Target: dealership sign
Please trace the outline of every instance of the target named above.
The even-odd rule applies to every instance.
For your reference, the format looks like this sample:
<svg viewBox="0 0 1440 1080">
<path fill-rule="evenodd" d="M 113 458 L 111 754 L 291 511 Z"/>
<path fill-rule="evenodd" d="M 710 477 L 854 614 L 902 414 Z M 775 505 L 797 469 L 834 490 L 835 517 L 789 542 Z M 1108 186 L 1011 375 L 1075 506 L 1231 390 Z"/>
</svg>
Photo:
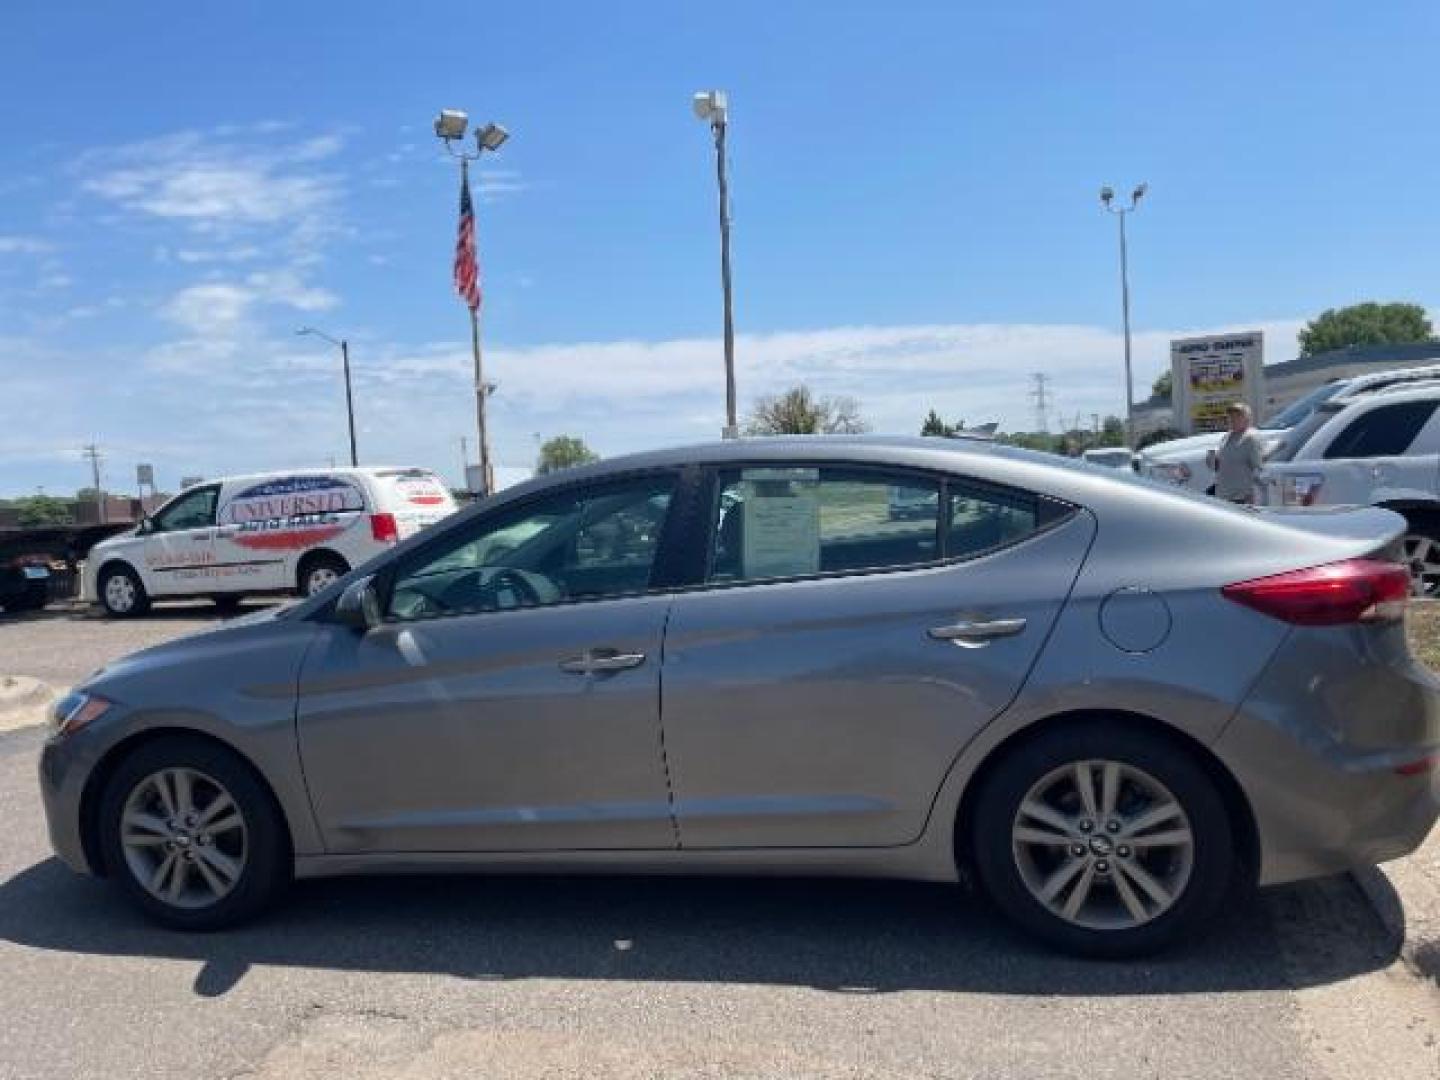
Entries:
<svg viewBox="0 0 1440 1080">
<path fill-rule="evenodd" d="M 355 521 L 365 506 L 363 495 L 355 485 L 335 476 L 301 476 L 263 482 L 240 491 L 220 508 L 219 524 L 238 527 L 235 542 L 243 546 L 258 549 L 285 549 L 309 547 L 334 537 Z"/>
<path fill-rule="evenodd" d="M 1170 343 L 1173 386 L 1172 400 L 1175 426 L 1185 435 L 1226 429 L 1226 409 L 1232 402 L 1245 401 L 1258 417 L 1264 403 L 1263 332 L 1255 331 L 1174 340 Z"/>
</svg>

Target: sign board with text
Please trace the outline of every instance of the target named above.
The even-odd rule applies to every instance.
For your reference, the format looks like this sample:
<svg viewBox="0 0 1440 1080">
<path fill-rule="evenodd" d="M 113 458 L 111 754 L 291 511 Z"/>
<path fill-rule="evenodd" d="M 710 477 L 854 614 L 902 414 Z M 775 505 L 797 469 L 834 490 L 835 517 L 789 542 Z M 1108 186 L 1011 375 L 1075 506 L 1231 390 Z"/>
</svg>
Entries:
<svg viewBox="0 0 1440 1080">
<path fill-rule="evenodd" d="M 1234 401 L 1246 401 L 1259 420 L 1265 397 L 1264 379 L 1263 334 L 1260 330 L 1202 337 L 1171 340 L 1171 355 L 1173 387 L 1172 400 L 1175 427 L 1183 434 L 1223 431 L 1227 428 L 1226 407 Z"/>
</svg>

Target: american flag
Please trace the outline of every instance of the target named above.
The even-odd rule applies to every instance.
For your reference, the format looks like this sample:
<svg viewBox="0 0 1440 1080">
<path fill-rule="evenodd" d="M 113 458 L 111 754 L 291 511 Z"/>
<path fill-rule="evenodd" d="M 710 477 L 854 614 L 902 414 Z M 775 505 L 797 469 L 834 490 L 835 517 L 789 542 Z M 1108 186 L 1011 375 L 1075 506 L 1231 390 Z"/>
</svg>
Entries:
<svg viewBox="0 0 1440 1080">
<path fill-rule="evenodd" d="M 472 311 L 477 311 L 481 303 L 481 295 L 475 233 L 475 220 L 468 175 L 468 162 L 462 165 L 462 178 L 457 243 L 454 264 L 454 278 L 457 292 Z"/>
</svg>

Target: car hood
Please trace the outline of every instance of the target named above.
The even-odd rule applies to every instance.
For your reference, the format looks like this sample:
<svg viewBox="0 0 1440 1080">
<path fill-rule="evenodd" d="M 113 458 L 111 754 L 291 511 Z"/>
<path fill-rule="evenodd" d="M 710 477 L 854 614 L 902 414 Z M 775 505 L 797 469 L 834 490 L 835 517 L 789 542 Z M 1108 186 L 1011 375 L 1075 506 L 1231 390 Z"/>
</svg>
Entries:
<svg viewBox="0 0 1440 1080">
<path fill-rule="evenodd" d="M 228 663 L 278 646 L 283 653 L 294 642 L 297 664 L 305 643 L 314 633 L 314 624 L 291 617 L 295 604 L 279 605 L 226 621 L 126 655 L 105 665 L 81 684 L 84 688 L 115 687 L 125 696 L 122 686 L 156 675 L 163 670 L 194 667 L 213 673 L 202 676 L 207 682 L 212 677 L 224 678 Z"/>
<path fill-rule="evenodd" d="M 1202 452 L 1219 445 L 1224 434 L 1211 432 L 1171 440 L 1153 445 L 1141 452 L 1141 457 L 1148 461 L 1164 460 L 1168 457 Z"/>
</svg>

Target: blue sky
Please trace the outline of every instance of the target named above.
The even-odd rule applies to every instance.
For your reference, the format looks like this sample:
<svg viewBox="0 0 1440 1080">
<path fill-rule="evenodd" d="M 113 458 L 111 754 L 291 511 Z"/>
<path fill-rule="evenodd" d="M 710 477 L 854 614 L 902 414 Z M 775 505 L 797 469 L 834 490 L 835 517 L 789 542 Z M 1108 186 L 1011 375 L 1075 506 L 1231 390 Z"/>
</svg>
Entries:
<svg viewBox="0 0 1440 1080">
<path fill-rule="evenodd" d="M 71 491 L 89 481 L 80 444 L 100 443 L 110 487 L 130 487 L 136 461 L 154 462 L 160 481 L 344 458 L 343 398 L 334 354 L 292 330 L 307 323 L 352 340 L 362 460 L 426 464 L 458 477 L 460 436 L 471 433 L 466 313 L 450 287 L 457 182 L 429 128 L 441 105 L 506 123 L 513 139 L 481 170 L 479 208 L 495 454 L 507 477 L 530 466 L 537 434 L 578 433 L 604 454 L 714 436 L 724 420 L 713 167 L 707 130 L 689 114 L 690 93 L 714 85 L 730 91 L 740 403 L 803 379 L 821 393 L 854 395 L 877 430 L 913 430 L 932 405 L 948 416 L 1027 426 L 1026 373 L 1046 370 L 1064 414 L 1118 411 L 1123 404 L 1114 223 L 1099 211 L 1096 188 L 1148 181 L 1152 192 L 1132 223 L 1138 396 L 1162 367 L 1172 334 L 1263 326 L 1270 360 L 1292 357 L 1296 327 L 1324 308 L 1373 297 L 1438 304 L 1437 91 L 1432 72 L 1440 9 L 1432 3 L 1155 5 L 843 3 L 621 4 L 57 4 L 10 0 L 0 41 L 0 95 L 7 103 L 0 175 L 0 494 Z"/>
</svg>

